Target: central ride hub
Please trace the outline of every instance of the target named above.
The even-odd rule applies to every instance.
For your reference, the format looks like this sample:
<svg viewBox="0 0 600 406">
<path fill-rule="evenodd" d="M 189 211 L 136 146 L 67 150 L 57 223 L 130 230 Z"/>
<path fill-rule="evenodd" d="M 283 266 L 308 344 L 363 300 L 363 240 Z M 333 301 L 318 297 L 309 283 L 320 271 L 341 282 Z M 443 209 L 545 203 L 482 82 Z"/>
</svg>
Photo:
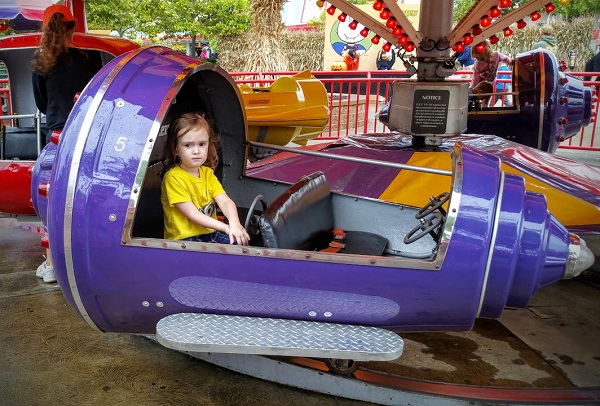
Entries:
<svg viewBox="0 0 600 406">
<path fill-rule="evenodd" d="M 460 82 L 456 83 L 450 82 L 426 82 L 398 81 L 393 83 L 393 92 L 389 112 L 389 129 L 413 135 L 413 144 L 426 145 L 441 145 L 443 137 L 458 135 L 464 132 L 467 127 L 468 103 L 468 83 Z"/>
</svg>

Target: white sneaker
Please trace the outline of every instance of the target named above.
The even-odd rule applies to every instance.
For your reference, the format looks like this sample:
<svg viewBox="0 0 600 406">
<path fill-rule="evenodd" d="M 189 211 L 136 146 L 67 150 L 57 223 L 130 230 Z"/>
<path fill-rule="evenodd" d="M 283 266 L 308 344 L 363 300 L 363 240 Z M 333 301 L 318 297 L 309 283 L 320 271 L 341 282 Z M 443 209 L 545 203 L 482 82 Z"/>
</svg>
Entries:
<svg viewBox="0 0 600 406">
<path fill-rule="evenodd" d="M 43 278 L 43 274 L 45 273 L 48 266 L 45 260 L 44 262 L 39 265 L 36 271 L 36 277 L 41 278 L 39 279 Z"/>
<path fill-rule="evenodd" d="M 36 271 L 36 276 L 37 276 L 43 280 L 43 282 L 48 283 L 56 282 L 56 276 L 54 270 L 52 266 L 47 265 L 46 261 L 40 265 Z"/>
</svg>

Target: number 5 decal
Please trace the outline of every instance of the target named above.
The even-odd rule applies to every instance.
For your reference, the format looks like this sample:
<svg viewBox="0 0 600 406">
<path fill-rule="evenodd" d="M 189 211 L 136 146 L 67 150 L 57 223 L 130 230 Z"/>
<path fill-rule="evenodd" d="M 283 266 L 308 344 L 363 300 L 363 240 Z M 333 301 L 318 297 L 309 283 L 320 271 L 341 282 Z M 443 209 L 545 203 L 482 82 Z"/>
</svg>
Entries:
<svg viewBox="0 0 600 406">
<path fill-rule="evenodd" d="M 125 148 L 125 143 L 127 140 L 127 138 L 125 137 L 119 137 L 114 148 L 117 152 L 122 152 Z"/>
</svg>

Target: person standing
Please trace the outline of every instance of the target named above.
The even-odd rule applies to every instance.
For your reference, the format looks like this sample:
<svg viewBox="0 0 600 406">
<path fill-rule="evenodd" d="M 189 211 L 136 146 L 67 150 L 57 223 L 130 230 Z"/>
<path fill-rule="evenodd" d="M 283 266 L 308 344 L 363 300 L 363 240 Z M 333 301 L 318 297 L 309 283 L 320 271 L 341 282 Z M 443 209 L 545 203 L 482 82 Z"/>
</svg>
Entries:
<svg viewBox="0 0 600 406">
<path fill-rule="evenodd" d="M 377 57 L 376 61 L 376 65 L 378 70 L 391 70 L 394 64 L 396 59 L 395 52 L 392 50 L 391 52 L 387 52 L 383 50 L 380 50 Z"/>
<path fill-rule="evenodd" d="M 73 47 L 73 37 L 75 26 L 75 21 L 70 9 L 63 5 L 52 5 L 45 9 L 43 16 L 43 31 L 40 45 L 34 54 L 32 65 L 32 80 L 35 103 L 40 112 L 46 115 L 46 123 L 48 130 L 46 138 L 46 144 L 53 130 L 62 131 L 69 114 L 75 103 L 75 96 L 83 90 L 88 83 L 101 67 L 99 57 Z M 48 283 L 56 281 L 49 250 L 46 259 L 37 269 L 36 276 Z"/>
<path fill-rule="evenodd" d="M 356 50 L 354 49 L 349 49 L 345 55 L 343 60 L 346 65 L 347 70 L 350 71 L 354 71 L 358 70 L 360 58 L 360 56 Z"/>
<path fill-rule="evenodd" d="M 552 26 L 548 24 L 545 24 L 540 27 L 539 33 L 541 39 L 532 46 L 532 50 L 536 49 L 541 48 L 547 49 L 556 55 L 557 51 L 557 44 L 556 40 L 554 36 L 554 30 Z"/>
<path fill-rule="evenodd" d="M 600 37 L 596 41 L 596 53 L 591 59 L 586 62 L 585 68 L 585 72 L 600 72 Z M 592 80 L 592 76 L 585 76 L 582 80 L 588 81 Z M 600 76 L 596 76 L 595 80 L 600 80 Z"/>
<path fill-rule="evenodd" d="M 457 54 L 457 60 L 461 66 L 462 70 L 472 70 L 475 63 L 475 59 L 472 56 L 471 49 L 470 45 L 466 45 L 463 51 Z"/>
</svg>

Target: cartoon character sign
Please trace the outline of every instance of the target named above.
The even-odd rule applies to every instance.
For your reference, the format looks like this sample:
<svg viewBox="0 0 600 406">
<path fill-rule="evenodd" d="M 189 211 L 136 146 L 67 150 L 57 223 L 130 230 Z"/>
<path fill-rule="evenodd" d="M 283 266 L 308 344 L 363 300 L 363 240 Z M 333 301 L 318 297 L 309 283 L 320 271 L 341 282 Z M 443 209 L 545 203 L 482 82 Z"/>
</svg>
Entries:
<svg viewBox="0 0 600 406">
<path fill-rule="evenodd" d="M 346 21 L 342 23 L 338 19 L 333 25 L 331 29 L 330 41 L 333 48 L 338 55 L 342 56 L 350 49 L 354 49 L 361 55 L 363 54 L 372 46 L 371 39 L 374 35 L 371 31 L 367 37 L 363 37 L 360 33 L 364 27 L 362 24 L 358 23 L 356 28 L 352 29 L 349 24 L 353 21 L 349 16 Z"/>
</svg>

